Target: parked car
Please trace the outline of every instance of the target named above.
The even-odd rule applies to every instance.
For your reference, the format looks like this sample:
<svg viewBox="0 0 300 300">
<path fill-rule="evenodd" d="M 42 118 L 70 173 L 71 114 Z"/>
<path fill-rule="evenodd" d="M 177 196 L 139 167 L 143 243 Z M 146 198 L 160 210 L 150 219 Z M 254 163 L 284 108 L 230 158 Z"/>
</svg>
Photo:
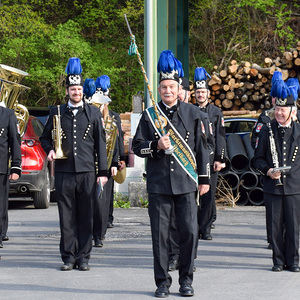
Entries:
<svg viewBox="0 0 300 300">
<path fill-rule="evenodd" d="M 29 114 L 36 117 L 45 125 L 46 122 L 50 112 L 51 106 L 47 107 L 30 108 L 28 108 Z"/>
<path fill-rule="evenodd" d="M 19 195 L 32 197 L 35 208 L 48 208 L 50 203 L 51 197 L 54 197 L 54 164 L 48 162 L 46 154 L 41 146 L 39 139 L 43 131 L 44 127 L 41 121 L 35 117 L 30 115 L 29 118 L 25 133 L 22 138 L 21 144 L 22 164 L 22 171 L 21 176 L 18 180 L 10 182 L 10 196 L 17 196 Z"/>
<path fill-rule="evenodd" d="M 241 137 L 247 134 L 252 132 L 254 126 L 257 121 L 257 119 L 256 118 L 244 117 L 229 117 L 231 118 L 226 118 L 224 119 L 225 125 L 226 138 L 231 134 L 237 134 L 241 135 Z"/>
</svg>

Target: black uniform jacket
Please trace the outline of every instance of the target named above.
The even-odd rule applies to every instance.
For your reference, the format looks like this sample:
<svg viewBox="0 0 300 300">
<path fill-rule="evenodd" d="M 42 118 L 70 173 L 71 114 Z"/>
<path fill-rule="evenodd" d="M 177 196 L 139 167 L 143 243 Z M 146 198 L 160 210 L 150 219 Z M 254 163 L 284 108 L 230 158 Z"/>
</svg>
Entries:
<svg viewBox="0 0 300 300">
<path fill-rule="evenodd" d="M 9 174 L 9 167 L 8 169 L 10 155 L 11 157 L 11 166 L 10 173 L 15 173 L 21 176 L 21 152 L 20 143 L 21 141 L 19 133 L 19 128 L 17 119 L 13 110 L 6 108 L 0 106 L 0 167 L 0 174 Z"/>
<path fill-rule="evenodd" d="M 159 137 L 150 121 L 146 111 L 143 112 L 132 143 L 134 153 L 138 156 L 148 158 L 147 163 L 147 187 L 148 193 L 173 194 L 181 194 L 196 191 L 197 187 L 195 182 L 189 177 L 174 158 L 170 155 L 166 155 L 164 150 L 157 150 L 157 146 Z M 179 106 L 172 118 L 172 123 L 181 136 L 182 136 L 190 147 L 194 154 L 196 159 L 199 184 L 209 184 L 209 160 L 206 142 L 206 138 L 202 130 L 202 124 L 199 113 L 196 107 L 192 105 L 178 101 Z M 159 105 L 162 107 L 163 105 L 160 101 Z"/>
<path fill-rule="evenodd" d="M 258 118 L 258 119 L 252 131 L 251 138 L 251 145 L 253 149 L 255 149 L 258 136 L 259 136 L 260 131 L 262 128 L 264 124 L 266 124 L 271 121 L 274 120 L 275 116 L 275 107 L 272 108 L 264 111 L 263 111 Z M 300 112 L 298 109 L 297 111 L 297 121 L 299 124 L 300 118 Z"/>
<path fill-rule="evenodd" d="M 73 116 L 73 114 L 66 104 L 60 105 L 62 135 L 62 149 L 64 153 L 68 158 L 66 159 L 59 159 L 55 161 L 55 172 L 73 172 L 77 173 L 82 172 L 90 172 L 95 171 L 95 162 L 97 159 L 98 168 L 98 172 L 97 176 L 107 176 L 106 142 L 105 133 L 101 120 L 102 116 L 99 109 L 90 105 L 86 105 L 77 112 L 76 116 Z M 47 155 L 51 150 L 55 150 L 52 139 L 53 119 L 54 115 L 57 115 L 57 107 L 53 107 L 50 112 L 49 117 L 40 140 L 43 148 Z"/>
<path fill-rule="evenodd" d="M 214 136 L 212 131 L 212 127 L 209 120 L 208 114 L 201 110 L 199 110 L 200 118 L 202 121 L 204 125 L 206 137 L 207 137 L 207 148 L 209 155 L 210 164 L 213 165 L 214 160 L 215 142 Z"/>
<path fill-rule="evenodd" d="M 225 161 L 226 138 L 226 136 L 224 124 L 224 120 L 222 112 L 219 108 L 212 104 L 208 103 L 204 108 L 200 108 L 200 106 L 196 103 L 195 105 L 199 107 L 201 111 L 202 111 L 208 114 L 208 117 L 212 127 L 212 130 L 215 142 L 213 143 L 215 144 L 214 155 L 213 161 L 218 161 L 224 163 Z"/>
<path fill-rule="evenodd" d="M 271 152 L 269 138 L 269 130 L 266 124 L 264 125 L 260 132 L 257 146 L 255 150 L 254 159 L 254 166 L 258 169 L 260 173 L 264 175 L 263 188 L 264 192 L 272 194 L 286 194 L 284 195 L 300 194 L 300 186 L 299 182 L 300 174 L 300 123 L 292 122 L 289 134 L 285 134 L 284 139 L 280 136 L 277 120 L 273 120 L 271 123 L 271 127 L 274 135 L 278 156 L 279 166 L 291 166 L 290 171 L 281 174 L 281 180 L 284 187 L 276 186 L 276 181 L 267 176 L 267 172 L 270 168 L 274 168 Z M 280 140 L 282 140 L 282 146 L 280 146 Z"/>
</svg>

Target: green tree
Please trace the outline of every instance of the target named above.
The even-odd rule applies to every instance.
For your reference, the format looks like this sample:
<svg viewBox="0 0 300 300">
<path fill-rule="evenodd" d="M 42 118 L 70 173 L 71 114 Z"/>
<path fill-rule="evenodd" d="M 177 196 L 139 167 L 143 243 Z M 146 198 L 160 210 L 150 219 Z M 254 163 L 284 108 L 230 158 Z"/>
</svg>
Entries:
<svg viewBox="0 0 300 300">
<path fill-rule="evenodd" d="M 233 58 L 238 61 L 247 60 L 261 64 L 266 56 L 274 58 L 287 49 L 293 46 L 299 36 L 299 15 L 294 13 L 300 10 L 296 0 L 287 1 L 269 0 L 236 0 L 232 1 L 228 0 L 223 1 L 219 0 L 205 0 L 203 1 L 191 1 L 190 6 L 190 48 L 191 68 L 201 65 L 211 68 L 213 64 L 221 68 L 225 67 Z"/>
</svg>

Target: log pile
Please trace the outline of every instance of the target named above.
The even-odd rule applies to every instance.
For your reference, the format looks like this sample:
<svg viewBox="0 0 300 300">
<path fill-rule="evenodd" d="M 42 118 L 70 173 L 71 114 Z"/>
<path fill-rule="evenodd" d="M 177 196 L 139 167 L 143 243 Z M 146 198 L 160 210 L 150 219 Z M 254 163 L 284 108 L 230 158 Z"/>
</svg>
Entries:
<svg viewBox="0 0 300 300">
<path fill-rule="evenodd" d="M 244 61 L 239 64 L 233 59 L 226 69 L 218 71 L 216 66 L 208 83 L 211 91 L 211 99 L 213 103 L 224 111 L 232 110 L 235 111 L 245 110 L 261 112 L 262 110 L 271 108 L 270 98 L 271 82 L 272 76 L 275 70 L 283 72 L 282 73 L 283 80 L 296 77 L 300 80 L 300 42 L 299 40 L 297 47 L 286 52 L 280 57 L 273 59 L 266 57 L 263 66 L 254 63 L 252 64 Z M 191 101 L 195 103 L 194 95 L 192 92 Z"/>
</svg>

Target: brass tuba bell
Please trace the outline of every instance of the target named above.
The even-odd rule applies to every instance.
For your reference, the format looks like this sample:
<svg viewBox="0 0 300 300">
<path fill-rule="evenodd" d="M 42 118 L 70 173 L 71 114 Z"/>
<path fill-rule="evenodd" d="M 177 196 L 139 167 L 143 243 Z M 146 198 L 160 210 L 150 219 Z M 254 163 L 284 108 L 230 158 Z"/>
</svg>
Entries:
<svg viewBox="0 0 300 300">
<path fill-rule="evenodd" d="M 0 101 L 0 105 L 10 109 L 14 109 L 20 128 L 20 135 L 23 136 L 25 132 L 27 123 L 29 118 L 29 114 L 28 110 L 25 106 L 18 103 L 18 99 L 22 91 L 26 89 L 30 89 L 30 88 L 20 84 L 19 83 L 24 77 L 29 75 L 28 73 L 18 69 L 2 64 L 0 64 L 0 76 L 1 88 Z"/>
</svg>

